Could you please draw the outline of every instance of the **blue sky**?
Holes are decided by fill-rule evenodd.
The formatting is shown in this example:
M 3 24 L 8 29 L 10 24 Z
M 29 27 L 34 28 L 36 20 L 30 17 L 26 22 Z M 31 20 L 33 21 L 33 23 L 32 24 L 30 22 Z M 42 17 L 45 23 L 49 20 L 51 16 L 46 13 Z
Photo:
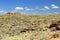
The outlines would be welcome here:
M 60 0 L 0 0 L 0 14 L 3 14 L 7 12 L 20 12 L 26 14 L 56 14 L 60 13 Z

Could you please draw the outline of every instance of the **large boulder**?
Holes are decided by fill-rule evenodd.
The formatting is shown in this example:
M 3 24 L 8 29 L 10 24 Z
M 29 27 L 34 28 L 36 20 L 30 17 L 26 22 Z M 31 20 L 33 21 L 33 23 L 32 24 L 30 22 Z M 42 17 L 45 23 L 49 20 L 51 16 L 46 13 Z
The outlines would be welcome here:
M 56 22 L 52 22 L 49 27 L 50 29 L 55 30 L 60 30 L 60 21 L 54 21 Z

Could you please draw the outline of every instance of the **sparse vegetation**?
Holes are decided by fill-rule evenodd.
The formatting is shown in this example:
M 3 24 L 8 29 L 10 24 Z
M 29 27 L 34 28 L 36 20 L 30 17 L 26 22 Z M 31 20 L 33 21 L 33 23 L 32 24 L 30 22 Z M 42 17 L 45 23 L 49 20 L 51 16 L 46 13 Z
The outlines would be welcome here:
M 59 32 L 54 31 L 50 31 L 47 27 L 50 25 L 53 20 L 57 20 L 56 21 L 60 20 L 60 14 L 52 15 L 23 15 L 19 13 L 6 13 L 8 14 L 1 15 L 0 18 L 0 40 L 47 40 L 51 38 L 53 34 L 57 33 Z M 26 32 L 20 32 L 23 30 L 24 31 L 25 28 L 26 30 Z

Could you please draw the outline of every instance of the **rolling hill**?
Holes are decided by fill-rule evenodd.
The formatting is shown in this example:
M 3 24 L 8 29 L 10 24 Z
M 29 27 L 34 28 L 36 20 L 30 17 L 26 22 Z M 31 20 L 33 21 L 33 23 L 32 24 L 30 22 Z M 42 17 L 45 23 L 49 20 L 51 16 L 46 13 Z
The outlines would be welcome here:
M 35 32 L 37 32 L 36 35 L 39 33 L 40 33 L 41 33 L 42 30 L 42 33 L 45 33 L 47 32 L 50 33 L 47 31 L 50 31 L 46 29 L 46 26 L 50 25 L 51 22 L 54 21 L 60 20 L 60 14 L 52 15 L 24 15 L 21 13 L 14 12 L 12 13 L 13 12 L 9 12 L 3 15 L 0 15 L 0 39 L 4 40 L 2 39 L 5 38 L 9 36 L 10 38 L 12 36 L 13 37 L 21 34 L 23 35 L 21 32 L 21 30 L 26 29 L 24 28 L 29 29 L 27 28 L 32 29 L 30 28 L 36 29 Z M 27 31 L 27 35 L 31 34 L 30 33 L 34 35 L 35 35 L 33 31 L 29 31 L 29 34 Z M 24 36 L 26 34 L 25 32 Z M 48 34 L 45 34 L 45 36 L 46 35 Z M 9 40 L 8 38 L 7 40 Z M 23 40 L 22 38 L 21 40 Z M 44 30 L 44 31 L 43 32 L 43 30 Z M 20 37 L 21 37 L 22 36 L 20 36 Z M 28 39 L 27 38 L 27 40 L 28 40 Z M 45 32 L 45 31 L 46 31 L 46 32 Z M 40 34 L 39 34 L 39 35 L 40 35 Z M 42 35 L 43 35 L 43 34 L 42 34 Z M 18 37 L 19 37 L 19 36 L 18 36 Z

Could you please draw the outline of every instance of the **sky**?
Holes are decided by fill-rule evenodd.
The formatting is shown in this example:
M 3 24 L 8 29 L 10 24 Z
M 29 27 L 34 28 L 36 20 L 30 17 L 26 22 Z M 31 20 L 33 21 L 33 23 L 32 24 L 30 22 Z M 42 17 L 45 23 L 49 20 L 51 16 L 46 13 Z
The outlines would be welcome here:
M 3 14 L 7 12 L 20 12 L 24 14 L 59 14 L 60 12 L 60 0 L 0 0 L 0 14 Z

